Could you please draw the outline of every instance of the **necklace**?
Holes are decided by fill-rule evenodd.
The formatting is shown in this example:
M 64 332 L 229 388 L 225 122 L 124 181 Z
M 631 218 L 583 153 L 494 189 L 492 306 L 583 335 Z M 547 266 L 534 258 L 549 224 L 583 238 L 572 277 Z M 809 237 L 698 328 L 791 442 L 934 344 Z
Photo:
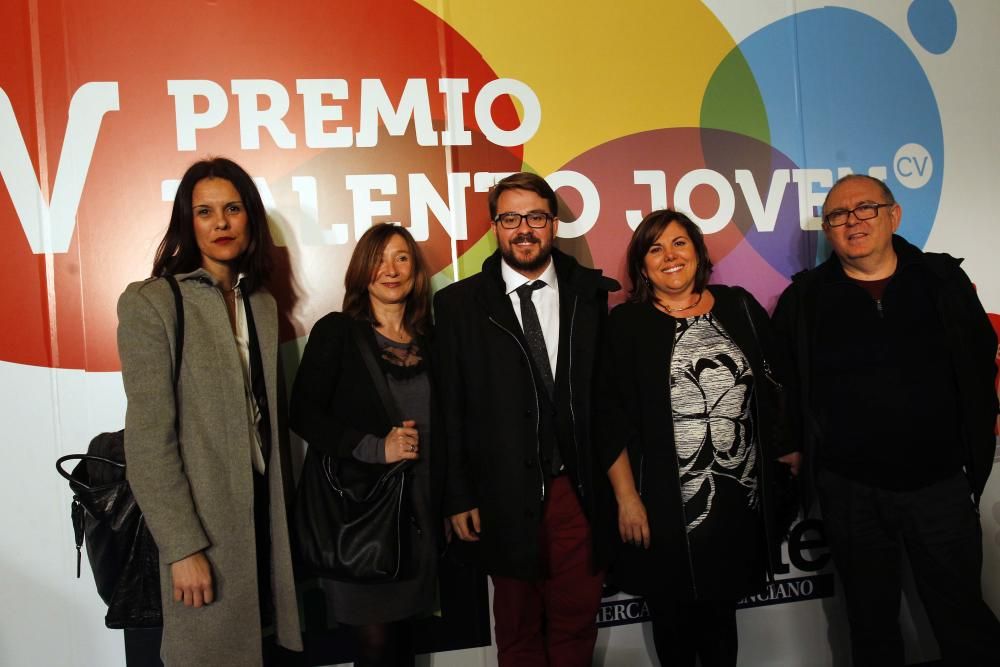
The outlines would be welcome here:
M 373 325 L 373 329 L 380 335 L 390 341 L 400 345 L 413 345 L 413 337 L 406 332 L 402 330 L 390 333 L 388 329 L 382 326 L 381 330 Z
M 663 308 L 666 313 L 671 313 L 680 312 L 692 309 L 698 305 L 702 299 L 702 293 L 699 293 L 697 299 L 689 305 L 681 307 L 671 307 L 668 305 L 660 303 L 657 299 L 656 303 Z

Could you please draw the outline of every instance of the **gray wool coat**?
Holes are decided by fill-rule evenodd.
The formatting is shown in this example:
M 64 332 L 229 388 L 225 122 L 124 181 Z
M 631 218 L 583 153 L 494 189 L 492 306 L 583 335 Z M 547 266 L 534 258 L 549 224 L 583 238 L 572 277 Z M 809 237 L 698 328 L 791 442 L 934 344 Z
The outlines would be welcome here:
M 127 400 L 125 448 L 128 480 L 159 548 L 164 627 L 161 655 L 166 665 L 261 665 L 261 629 L 258 600 L 250 432 L 241 362 L 222 295 L 207 272 L 200 270 L 176 276 L 184 299 L 185 335 L 177 394 L 179 434 L 175 428 L 175 405 L 172 382 L 176 319 L 173 293 L 165 279 L 153 279 L 129 285 L 118 301 L 118 346 Z M 284 478 L 281 467 L 278 407 L 278 330 L 276 305 L 272 296 L 260 289 L 250 297 L 264 366 L 273 442 L 268 463 L 275 627 L 278 644 L 297 651 L 302 648 L 286 517 Z M 173 601 L 170 564 L 203 549 L 212 566 L 215 602 L 197 609 Z

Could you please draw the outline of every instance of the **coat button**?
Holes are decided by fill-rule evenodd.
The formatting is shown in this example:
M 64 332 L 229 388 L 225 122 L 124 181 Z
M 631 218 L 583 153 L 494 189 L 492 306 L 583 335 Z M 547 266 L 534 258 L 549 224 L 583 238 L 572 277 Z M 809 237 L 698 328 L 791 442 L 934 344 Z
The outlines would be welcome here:
M 533 463 L 532 459 L 528 458 L 526 458 L 524 462 L 526 468 L 529 469 L 533 467 Z
M 530 509 L 526 509 L 524 513 L 525 517 L 528 518 L 533 518 L 534 516 L 534 510 Z
M 529 418 L 532 417 L 533 413 L 532 410 L 525 410 L 524 413 L 525 418 Z

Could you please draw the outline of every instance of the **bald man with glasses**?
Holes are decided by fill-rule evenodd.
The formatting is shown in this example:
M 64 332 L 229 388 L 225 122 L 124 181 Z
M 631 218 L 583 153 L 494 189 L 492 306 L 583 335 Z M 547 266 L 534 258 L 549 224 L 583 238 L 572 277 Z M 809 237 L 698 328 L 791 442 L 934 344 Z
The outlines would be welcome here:
M 792 391 L 801 419 L 805 478 L 818 497 L 833 558 L 844 587 L 855 667 L 903 665 L 903 647 L 899 623 L 901 554 L 904 549 L 946 665 L 1000 665 L 1000 626 L 981 592 L 982 540 L 978 504 L 993 465 L 997 400 L 995 387 L 997 338 L 960 260 L 945 254 L 923 252 L 896 234 L 903 211 L 884 182 L 870 176 L 849 175 L 834 183 L 823 206 L 823 232 L 833 252 L 828 261 L 795 276 L 774 311 L 775 329 L 794 359 L 796 371 Z

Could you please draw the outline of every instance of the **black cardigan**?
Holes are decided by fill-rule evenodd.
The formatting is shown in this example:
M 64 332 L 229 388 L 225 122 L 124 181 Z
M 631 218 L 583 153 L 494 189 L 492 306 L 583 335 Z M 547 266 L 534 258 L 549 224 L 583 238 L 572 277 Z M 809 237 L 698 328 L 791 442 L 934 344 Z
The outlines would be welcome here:
M 369 323 L 355 320 L 340 312 L 332 312 L 317 321 L 311 332 L 294 382 L 289 411 L 291 428 L 314 448 L 325 454 L 345 458 L 353 458 L 353 451 L 365 434 L 384 437 L 395 424 L 391 424 L 363 359 L 352 338 L 351 327 L 357 328 L 373 348 L 377 349 L 373 328 Z M 434 461 L 436 455 L 432 444 L 426 451 L 431 475 L 432 510 L 439 514 L 443 471 Z M 428 340 L 419 338 L 418 343 L 430 371 L 432 350 Z M 433 433 L 440 424 L 432 383 L 431 408 Z
M 681 599 L 694 596 L 692 567 L 689 561 L 669 398 L 670 365 L 676 320 L 649 304 L 625 303 L 613 310 L 609 319 L 602 368 L 599 427 L 602 464 L 607 470 L 627 446 L 635 482 L 647 511 L 651 535 L 650 550 L 622 544 L 615 569 L 615 582 L 627 591 L 636 593 L 669 592 Z M 741 288 L 711 284 L 708 288 L 715 300 L 712 312 L 745 355 L 756 379 L 753 402 L 759 447 L 758 466 L 765 532 L 762 538 L 768 538 L 768 574 L 772 575 L 778 563 L 777 547 L 783 537 L 775 534 L 773 477 L 782 464 L 770 465 L 774 458 L 795 450 L 788 441 L 777 393 L 769 390 L 764 376 L 763 359 L 767 360 L 777 380 L 783 378 L 784 362 L 774 342 L 767 314 L 750 293 Z M 759 581 L 747 582 L 744 590 L 733 591 L 734 598 L 750 592 Z M 745 299 L 754 322 L 756 338 L 741 303 Z

